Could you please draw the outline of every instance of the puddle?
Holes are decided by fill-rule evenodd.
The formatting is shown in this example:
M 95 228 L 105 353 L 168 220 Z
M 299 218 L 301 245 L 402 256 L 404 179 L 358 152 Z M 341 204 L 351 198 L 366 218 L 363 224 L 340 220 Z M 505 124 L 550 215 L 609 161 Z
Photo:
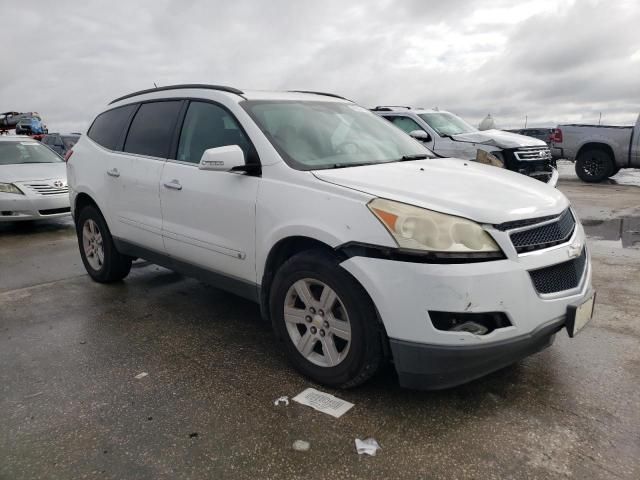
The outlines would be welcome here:
M 613 246 L 620 248 L 631 248 L 640 249 L 640 217 L 623 217 L 619 218 L 606 220 L 584 220 L 582 222 L 586 235 L 592 239 L 598 241 L 607 241 Z

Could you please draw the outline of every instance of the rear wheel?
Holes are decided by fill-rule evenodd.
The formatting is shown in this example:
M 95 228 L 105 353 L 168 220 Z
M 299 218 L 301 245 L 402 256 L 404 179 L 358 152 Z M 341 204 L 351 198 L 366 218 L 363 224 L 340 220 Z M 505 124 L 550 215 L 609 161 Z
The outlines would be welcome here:
M 130 270 L 132 261 L 131 257 L 120 254 L 115 247 L 113 240 L 103 216 L 95 207 L 90 205 L 83 208 L 79 214 L 76 228 L 81 257 L 86 270 L 93 280 L 102 283 L 108 283 L 117 281 L 126 277 Z
M 376 372 L 382 359 L 382 350 L 376 312 L 372 302 L 362 287 L 339 265 L 339 261 L 335 256 L 324 252 L 310 251 L 298 254 L 287 261 L 276 273 L 270 295 L 270 311 L 276 333 L 284 343 L 286 353 L 295 368 L 318 383 L 333 387 L 347 388 L 361 384 Z
M 591 148 L 580 153 L 576 161 L 575 169 L 579 178 L 585 182 L 594 183 L 600 182 L 613 175 L 615 167 L 612 156 L 605 150 L 595 148 Z

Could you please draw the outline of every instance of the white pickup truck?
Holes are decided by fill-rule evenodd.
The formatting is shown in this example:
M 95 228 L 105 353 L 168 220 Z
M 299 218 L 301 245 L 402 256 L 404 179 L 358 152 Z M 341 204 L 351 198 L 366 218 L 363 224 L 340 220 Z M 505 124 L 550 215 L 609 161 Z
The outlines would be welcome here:
M 599 182 L 616 174 L 622 168 L 640 168 L 640 114 L 634 126 L 608 126 L 575 124 L 559 125 L 551 138 L 551 145 L 552 153 L 555 158 L 565 158 L 575 162 L 575 170 L 579 178 L 586 182 Z

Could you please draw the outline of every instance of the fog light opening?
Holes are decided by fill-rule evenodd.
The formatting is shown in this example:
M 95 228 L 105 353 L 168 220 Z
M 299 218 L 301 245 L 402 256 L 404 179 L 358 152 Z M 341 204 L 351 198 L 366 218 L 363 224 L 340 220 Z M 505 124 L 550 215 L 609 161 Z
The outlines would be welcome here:
M 507 327 L 512 325 L 505 314 L 500 312 L 468 313 L 429 311 L 429 316 L 434 327 L 438 330 L 444 331 L 467 332 L 476 335 L 485 335 L 497 329 Z

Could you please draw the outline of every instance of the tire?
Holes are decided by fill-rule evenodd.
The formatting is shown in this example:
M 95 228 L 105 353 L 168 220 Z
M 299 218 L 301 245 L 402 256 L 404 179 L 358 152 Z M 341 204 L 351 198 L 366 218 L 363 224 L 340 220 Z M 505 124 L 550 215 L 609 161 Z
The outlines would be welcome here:
M 621 167 L 615 166 L 613 170 L 609 176 L 609 178 L 613 177 L 614 176 L 620 171 Z
M 94 281 L 101 283 L 111 283 L 121 280 L 127 276 L 131 268 L 132 258 L 118 253 L 105 220 L 102 215 L 96 207 L 90 205 L 83 208 L 78 217 L 76 228 L 80 252 L 83 263 L 87 272 Z
M 340 260 L 334 255 L 320 251 L 308 251 L 297 254 L 284 263 L 276 273 L 270 293 L 270 313 L 276 335 L 284 344 L 284 349 L 289 360 L 297 370 L 317 383 L 330 387 L 349 388 L 362 384 L 377 372 L 383 357 L 381 335 L 382 330 L 378 323 L 375 307 L 362 286 L 347 272 L 339 266 Z M 312 295 L 308 300 L 302 301 L 306 295 Z M 287 307 L 287 319 L 285 319 L 285 303 Z M 324 312 L 322 306 L 329 311 Z
M 580 153 L 576 161 L 575 169 L 578 176 L 581 180 L 590 183 L 598 183 L 611 176 L 612 176 L 615 166 L 612 156 L 606 150 L 595 148 L 591 148 Z

